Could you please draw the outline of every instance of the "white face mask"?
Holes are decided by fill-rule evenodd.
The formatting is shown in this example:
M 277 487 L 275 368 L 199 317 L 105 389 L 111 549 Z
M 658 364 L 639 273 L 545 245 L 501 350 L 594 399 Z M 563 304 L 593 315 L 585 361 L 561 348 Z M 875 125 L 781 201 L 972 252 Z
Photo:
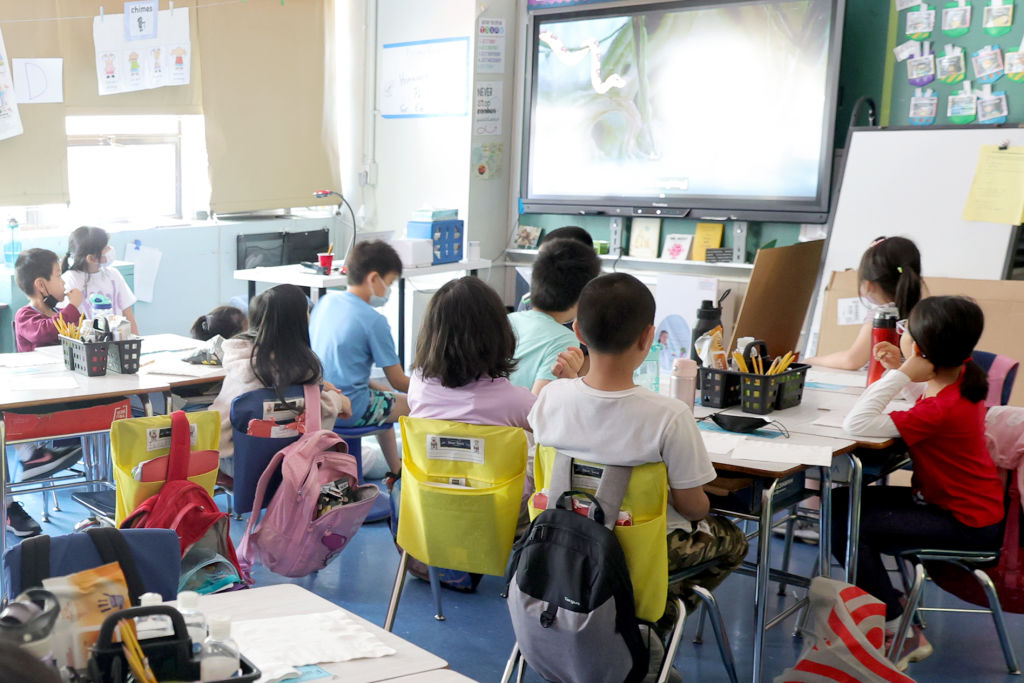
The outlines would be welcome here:
M 114 259 L 114 251 L 112 247 L 108 246 L 104 250 L 101 255 L 99 263 L 100 267 L 108 267 L 113 265 Z

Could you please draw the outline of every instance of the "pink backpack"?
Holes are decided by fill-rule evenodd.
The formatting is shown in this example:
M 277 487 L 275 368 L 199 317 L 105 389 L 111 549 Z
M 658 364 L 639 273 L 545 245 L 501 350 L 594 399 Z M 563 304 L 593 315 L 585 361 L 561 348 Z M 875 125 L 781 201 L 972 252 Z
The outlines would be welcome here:
M 304 386 L 305 405 L 305 434 L 276 454 L 260 478 L 247 528 L 238 548 L 238 555 L 244 581 L 252 584 L 251 567 L 255 560 L 277 574 L 290 577 L 301 577 L 324 568 L 347 544 L 359 528 L 372 507 L 379 490 L 372 484 L 358 485 L 356 462 L 343 439 L 332 431 L 321 429 L 320 390 L 315 384 Z M 353 502 L 331 509 L 318 516 L 317 504 L 323 485 L 346 479 L 355 498 Z M 268 484 L 279 466 L 283 480 L 260 518 L 260 512 Z

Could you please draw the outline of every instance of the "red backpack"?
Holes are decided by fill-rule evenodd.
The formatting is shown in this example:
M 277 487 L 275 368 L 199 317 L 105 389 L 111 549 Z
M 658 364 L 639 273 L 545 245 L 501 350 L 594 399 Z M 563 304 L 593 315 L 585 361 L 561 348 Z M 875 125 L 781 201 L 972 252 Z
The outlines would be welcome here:
M 121 524 L 121 528 L 163 528 L 175 531 L 179 538 L 183 563 L 183 568 L 189 564 L 185 559 L 194 549 L 197 554 L 215 552 L 230 562 L 241 577 L 241 571 L 230 535 L 230 520 L 228 514 L 220 510 L 212 498 L 202 486 L 187 480 L 187 473 L 190 444 L 190 426 L 183 410 L 172 413 L 172 428 L 167 480 L 158 493 L 143 501 Z

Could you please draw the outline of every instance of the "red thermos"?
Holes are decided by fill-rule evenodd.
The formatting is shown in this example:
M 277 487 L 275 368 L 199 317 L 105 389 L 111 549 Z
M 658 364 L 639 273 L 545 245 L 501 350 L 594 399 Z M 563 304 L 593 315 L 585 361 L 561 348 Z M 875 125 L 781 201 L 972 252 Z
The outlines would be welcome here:
M 876 311 L 873 322 L 871 341 L 871 352 L 868 369 L 867 385 L 870 385 L 882 377 L 885 369 L 879 361 L 874 357 L 874 347 L 880 342 L 889 342 L 897 346 L 899 345 L 899 339 L 896 330 L 898 312 L 893 306 L 883 306 Z

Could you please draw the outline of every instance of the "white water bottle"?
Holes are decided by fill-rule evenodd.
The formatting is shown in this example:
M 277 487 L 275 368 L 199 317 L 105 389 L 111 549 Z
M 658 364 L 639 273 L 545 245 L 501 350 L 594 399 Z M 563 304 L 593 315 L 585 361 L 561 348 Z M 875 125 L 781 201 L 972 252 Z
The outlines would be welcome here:
M 199 594 L 193 591 L 182 591 L 177 594 L 177 608 L 184 620 L 192 645 L 194 655 L 198 655 L 201 651 L 203 643 L 207 636 L 207 621 L 205 616 L 199 609 Z
M 203 643 L 203 650 L 200 662 L 200 678 L 201 682 L 218 681 L 228 679 L 236 675 L 240 668 L 240 657 L 238 645 L 230 636 L 231 630 L 231 621 L 229 617 L 221 616 L 211 616 L 209 620 L 209 630 L 210 634 Z
M 695 360 L 684 358 L 677 358 L 673 363 L 670 384 L 670 395 L 674 398 L 681 400 L 689 406 L 692 414 L 694 407 L 698 366 Z

